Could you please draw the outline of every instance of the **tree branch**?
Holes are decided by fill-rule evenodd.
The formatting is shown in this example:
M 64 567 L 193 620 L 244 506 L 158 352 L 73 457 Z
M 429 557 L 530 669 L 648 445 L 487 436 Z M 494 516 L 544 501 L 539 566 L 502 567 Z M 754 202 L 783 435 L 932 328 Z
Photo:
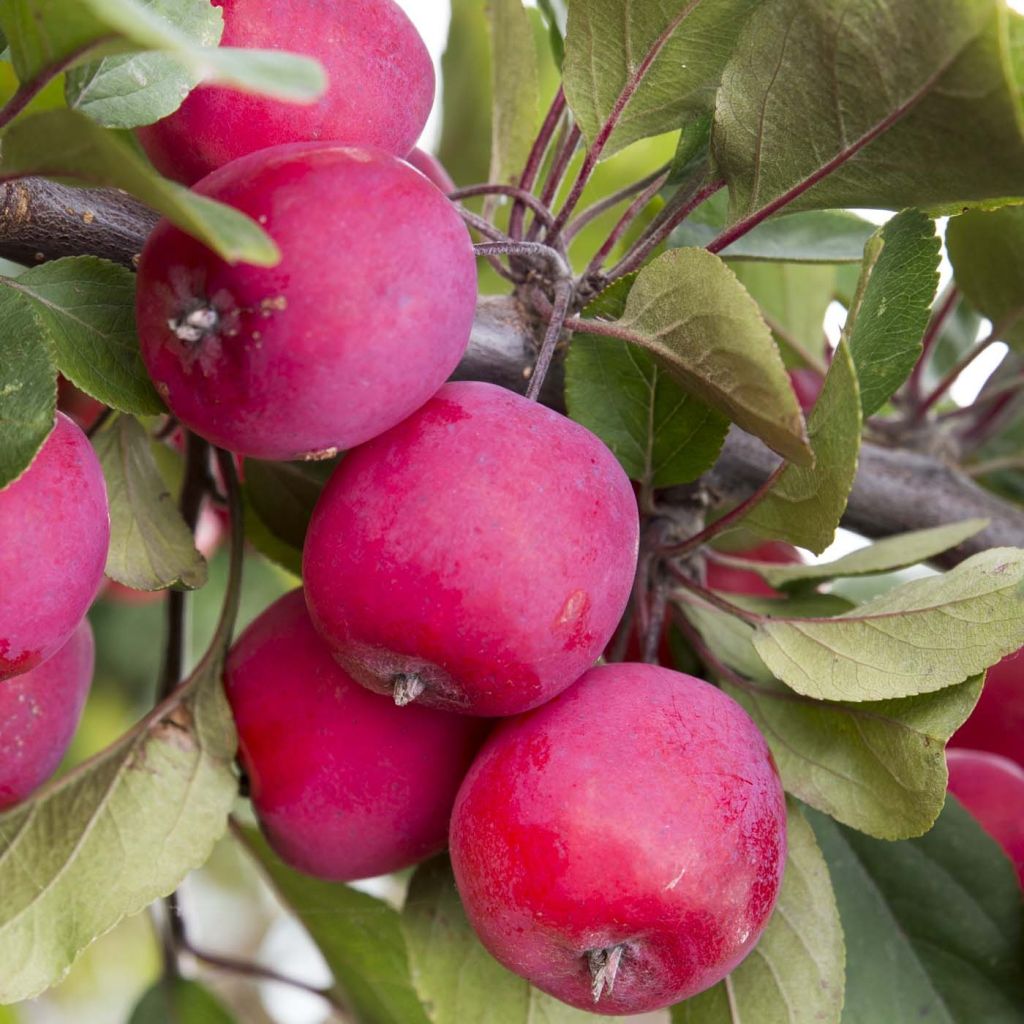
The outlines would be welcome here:
M 1024 546 L 1024 509 L 981 488 L 964 473 L 936 457 L 907 450 L 865 443 L 843 525 L 867 537 L 879 537 L 976 517 L 991 519 L 990 527 L 944 557 L 949 565 L 991 546 Z M 0 256 L 28 265 L 64 256 L 94 254 L 131 267 L 158 215 L 117 190 L 74 189 L 33 177 L 0 186 Z M 452 379 L 485 380 L 525 394 L 544 326 L 512 297 L 481 296 L 469 348 Z M 720 460 L 705 479 L 721 503 L 741 501 L 753 494 L 776 468 L 779 458 L 752 436 L 732 428 Z M 563 408 L 563 370 L 557 358 L 546 380 L 540 399 L 551 407 Z

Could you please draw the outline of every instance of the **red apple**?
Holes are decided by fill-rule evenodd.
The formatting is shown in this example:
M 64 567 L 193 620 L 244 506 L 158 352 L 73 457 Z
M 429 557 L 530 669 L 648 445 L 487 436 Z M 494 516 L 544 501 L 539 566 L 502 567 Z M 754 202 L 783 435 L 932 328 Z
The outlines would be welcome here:
M 495 385 L 476 382 L 450 383 L 400 425 L 347 455 L 327 485 L 313 513 L 304 548 L 303 577 L 314 622 L 348 672 L 367 687 L 448 709 L 486 716 L 510 715 L 543 703 L 572 683 L 603 651 L 623 612 L 634 578 L 638 542 L 638 511 L 630 484 L 612 453 L 590 431 L 549 409 Z
M 988 670 L 981 697 L 972 714 L 951 740 L 951 745 L 992 752 L 1013 760 L 1024 768 L 1024 648 L 1006 657 Z
M 1024 887 L 1024 769 L 1008 758 L 988 752 L 965 749 L 947 749 L 947 762 L 949 773 L 948 788 L 977 819 L 984 829 L 999 842 L 1016 868 L 1022 887 Z
M 727 593 L 757 597 L 776 597 L 780 594 L 754 571 L 738 568 L 709 558 L 707 562 L 706 581 L 709 588 Z M 798 550 L 790 544 L 778 541 L 769 541 L 747 550 L 732 552 L 724 552 L 725 556 L 772 564 L 794 564 L 801 561 Z
M 265 835 L 284 860 L 301 871 L 332 880 L 348 880 L 392 872 L 444 849 L 451 808 L 460 783 L 490 724 L 484 721 L 422 707 L 399 708 L 389 699 L 372 693 L 352 681 L 332 657 L 311 624 L 300 589 L 278 600 L 250 625 L 231 650 L 226 673 L 226 689 L 239 731 L 241 760 L 250 780 L 252 801 Z
M 428 152 L 416 147 L 404 159 L 423 174 L 440 190 L 446 194 L 455 191 L 456 187 L 454 182 L 447 171 L 438 158 Z
M 574 1006 L 607 1014 L 644 1013 L 675 1003 L 716 984 L 750 952 L 767 924 L 781 883 L 786 853 L 786 808 L 781 784 L 766 743 L 745 711 L 722 691 L 696 678 L 652 665 L 617 664 L 593 669 L 547 705 L 499 725 L 475 761 L 460 790 L 452 817 L 450 844 L 454 873 L 466 912 L 484 945 L 500 962 L 541 989 Z

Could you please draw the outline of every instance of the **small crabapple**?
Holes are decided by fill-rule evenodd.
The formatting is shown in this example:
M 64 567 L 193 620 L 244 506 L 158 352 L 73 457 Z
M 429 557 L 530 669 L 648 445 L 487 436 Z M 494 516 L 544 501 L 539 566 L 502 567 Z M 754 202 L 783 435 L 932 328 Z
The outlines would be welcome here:
M 998 754 L 1011 759 L 1024 769 L 1024 648 L 1006 657 L 988 670 L 981 696 L 971 715 L 950 741 L 952 746 L 972 748 Z
M 0 493 L 0 681 L 40 665 L 63 646 L 85 614 L 102 581 L 110 537 L 110 522 L 105 483 L 100 464 L 85 434 L 72 420 L 58 411 L 53 430 L 26 471 Z
M 404 158 L 422 131 L 434 100 L 435 78 L 431 57 L 411 21 L 393 0 L 216 0 L 225 17 L 221 46 L 292 51 L 319 59 L 329 78 L 327 92 L 316 103 L 300 104 L 240 92 L 224 86 L 202 85 L 193 90 L 176 112 L 137 131 L 138 139 L 159 171 L 189 186 L 235 158 L 286 142 L 335 141 L 345 144 L 374 146 Z
M 638 547 L 638 510 L 629 480 L 609 450 L 588 430 L 551 410 L 495 385 L 477 382 L 449 383 L 404 422 L 347 455 L 328 483 L 314 511 L 304 545 L 303 576 L 313 620 L 343 666 L 360 682 L 401 702 L 414 698 L 433 706 L 484 716 L 511 715 L 543 703 L 566 687 L 597 659 L 616 627 L 633 583 Z
M 576 1007 L 613 1015 L 648 1012 L 685 999 L 718 982 L 748 954 L 760 937 L 776 901 L 786 856 L 786 809 L 781 784 L 766 743 L 745 711 L 723 692 L 699 679 L 656 666 L 624 663 L 594 668 L 549 704 L 499 724 L 479 754 L 460 789 L 452 816 L 450 847 L 456 881 L 468 918 L 491 955 L 539 988 Z
M 181 422 L 216 445 L 250 457 L 278 460 L 325 456 L 368 440 L 416 410 L 448 377 L 466 349 L 476 307 L 476 272 L 471 239 L 453 205 L 416 170 L 382 151 L 324 143 L 284 146 L 243 157 L 202 180 L 196 190 L 257 218 L 281 248 L 282 260 L 273 268 L 230 264 L 166 220 L 157 225 L 143 249 L 138 275 L 137 318 L 143 357 L 156 387 Z
M 392 872 L 444 849 L 450 813 L 457 789 L 491 723 L 424 707 L 398 708 L 393 702 L 354 683 L 336 662 L 311 624 L 302 593 L 297 589 L 277 601 L 252 623 L 235 644 L 228 658 L 225 685 L 240 736 L 240 758 L 249 778 L 254 808 L 269 842 L 287 862 L 306 873 L 334 880 L 349 880 Z
M 754 571 L 740 568 L 709 557 L 706 572 L 706 581 L 709 588 L 726 593 L 756 597 L 776 597 L 780 594 Z M 746 550 L 726 553 L 732 557 L 759 562 L 783 565 L 800 563 L 801 558 L 797 549 L 788 543 L 777 541 L 768 541 Z
M 2 810 L 25 799 L 39 786 L 53 775 L 67 750 L 79 720 L 92 681 L 94 662 L 94 639 L 88 620 L 82 619 L 63 647 L 41 664 L 26 673 L 0 683 L 0 804 Z

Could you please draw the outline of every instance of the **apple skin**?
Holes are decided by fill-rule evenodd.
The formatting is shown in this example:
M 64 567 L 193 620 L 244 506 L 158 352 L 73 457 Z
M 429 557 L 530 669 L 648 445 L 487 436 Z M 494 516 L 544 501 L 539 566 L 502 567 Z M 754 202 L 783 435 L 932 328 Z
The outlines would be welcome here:
M 782 787 L 765 741 L 742 708 L 718 689 L 698 679 L 656 666 L 624 663 L 595 668 L 546 706 L 499 724 L 474 763 L 459 792 L 451 822 L 450 849 L 456 881 L 467 915 L 486 948 L 504 965 L 543 990 L 576 1007 L 606 1014 L 644 1013 L 678 1002 L 715 984 L 748 954 L 761 935 L 775 904 L 786 858 L 786 809 Z M 613 992 L 593 1001 L 587 953 L 625 944 Z
M 611 637 L 625 607 L 636 569 L 639 525 L 637 506 L 629 481 L 611 452 L 588 430 L 549 409 L 490 383 L 460 382 L 445 385 L 429 402 L 392 430 L 345 456 L 315 507 L 304 547 L 303 576 L 313 621 L 347 671 L 363 685 L 390 694 L 404 674 L 416 675 L 427 688 L 417 699 L 432 706 L 487 717 L 509 716 L 545 702 L 570 684 L 597 659 Z
M 706 583 L 710 589 L 728 593 L 757 597 L 778 597 L 779 593 L 754 572 L 715 562 L 709 559 L 706 568 Z M 797 549 L 787 543 L 779 541 L 769 541 L 747 550 L 725 553 L 737 558 L 779 565 L 800 563 L 801 559 Z
M 948 790 L 956 796 L 994 839 L 999 842 L 1014 865 L 1023 889 L 1024 887 L 1024 769 L 1008 758 L 989 752 L 965 749 L 947 749 L 947 762 L 949 773 Z
M 1024 769 L 1024 648 L 1006 657 L 988 670 L 981 697 L 971 715 L 951 740 L 951 746 L 977 749 L 1001 755 L 1014 761 Z
M 392 0 L 218 0 L 225 18 L 221 46 L 290 51 L 319 59 L 329 77 L 327 92 L 314 104 L 291 103 L 209 84 L 195 88 L 177 111 L 151 125 L 137 129 L 137 137 L 158 171 L 189 186 L 234 159 L 279 144 L 309 141 L 335 141 L 343 144 L 374 146 L 404 158 L 421 134 L 434 100 L 435 76 L 431 57 L 411 21 Z
M 416 147 L 404 159 L 423 174 L 441 191 L 446 194 L 455 191 L 456 186 L 453 180 L 438 158 L 428 152 Z
M 241 761 L 250 779 L 252 803 L 269 842 L 287 863 L 313 876 L 340 881 L 379 875 L 409 866 L 445 848 L 450 811 L 461 782 L 491 723 L 417 706 L 402 708 L 354 683 L 332 657 L 310 622 L 301 589 L 281 597 L 250 625 L 230 651 L 225 678 L 226 691 L 239 731 Z
M 804 413 L 809 413 L 816 403 L 824 383 L 821 375 L 817 372 L 808 368 L 800 368 L 787 371 L 790 381 L 799 404 Z
M 241 210 L 262 223 L 284 254 L 275 268 L 231 265 L 164 219 L 159 223 L 144 246 L 138 276 L 137 315 L 143 358 L 158 390 L 180 421 L 213 444 L 250 457 L 279 460 L 326 456 L 372 438 L 417 409 L 454 370 L 468 343 L 476 302 L 476 267 L 470 237 L 453 205 L 414 169 L 386 152 L 328 144 L 288 145 L 244 157 L 205 178 L 195 190 Z M 170 324 L 199 309 L 213 318 L 200 338 L 184 339 Z
M 24 800 L 56 771 L 71 742 L 90 688 L 94 670 L 94 641 L 91 627 L 86 619 L 82 619 L 66 643 L 50 658 L 32 670 L 0 684 L 0 790 L 0 811 Z
M 102 582 L 110 537 L 109 508 L 101 466 L 85 434 L 72 420 L 58 411 L 54 428 L 27 470 L 0 493 L 0 680 L 31 670 L 61 649 L 86 613 Z

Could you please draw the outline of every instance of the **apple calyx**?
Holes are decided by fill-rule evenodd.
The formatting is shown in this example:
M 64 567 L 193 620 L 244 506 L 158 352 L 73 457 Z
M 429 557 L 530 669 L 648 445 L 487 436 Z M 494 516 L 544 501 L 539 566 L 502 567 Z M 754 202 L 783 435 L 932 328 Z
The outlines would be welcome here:
M 203 304 L 192 308 L 181 315 L 168 319 L 168 326 L 177 338 L 182 341 L 192 343 L 199 343 L 205 338 L 217 332 L 220 322 L 220 313 L 211 305 Z
M 392 677 L 394 702 L 398 707 L 403 707 L 415 701 L 426 689 L 426 684 L 418 673 L 397 673 Z
M 594 1002 L 598 1003 L 605 990 L 610 996 L 613 992 L 616 977 L 625 948 L 625 944 L 618 944 L 614 946 L 590 950 L 586 954 L 592 981 L 591 990 Z

